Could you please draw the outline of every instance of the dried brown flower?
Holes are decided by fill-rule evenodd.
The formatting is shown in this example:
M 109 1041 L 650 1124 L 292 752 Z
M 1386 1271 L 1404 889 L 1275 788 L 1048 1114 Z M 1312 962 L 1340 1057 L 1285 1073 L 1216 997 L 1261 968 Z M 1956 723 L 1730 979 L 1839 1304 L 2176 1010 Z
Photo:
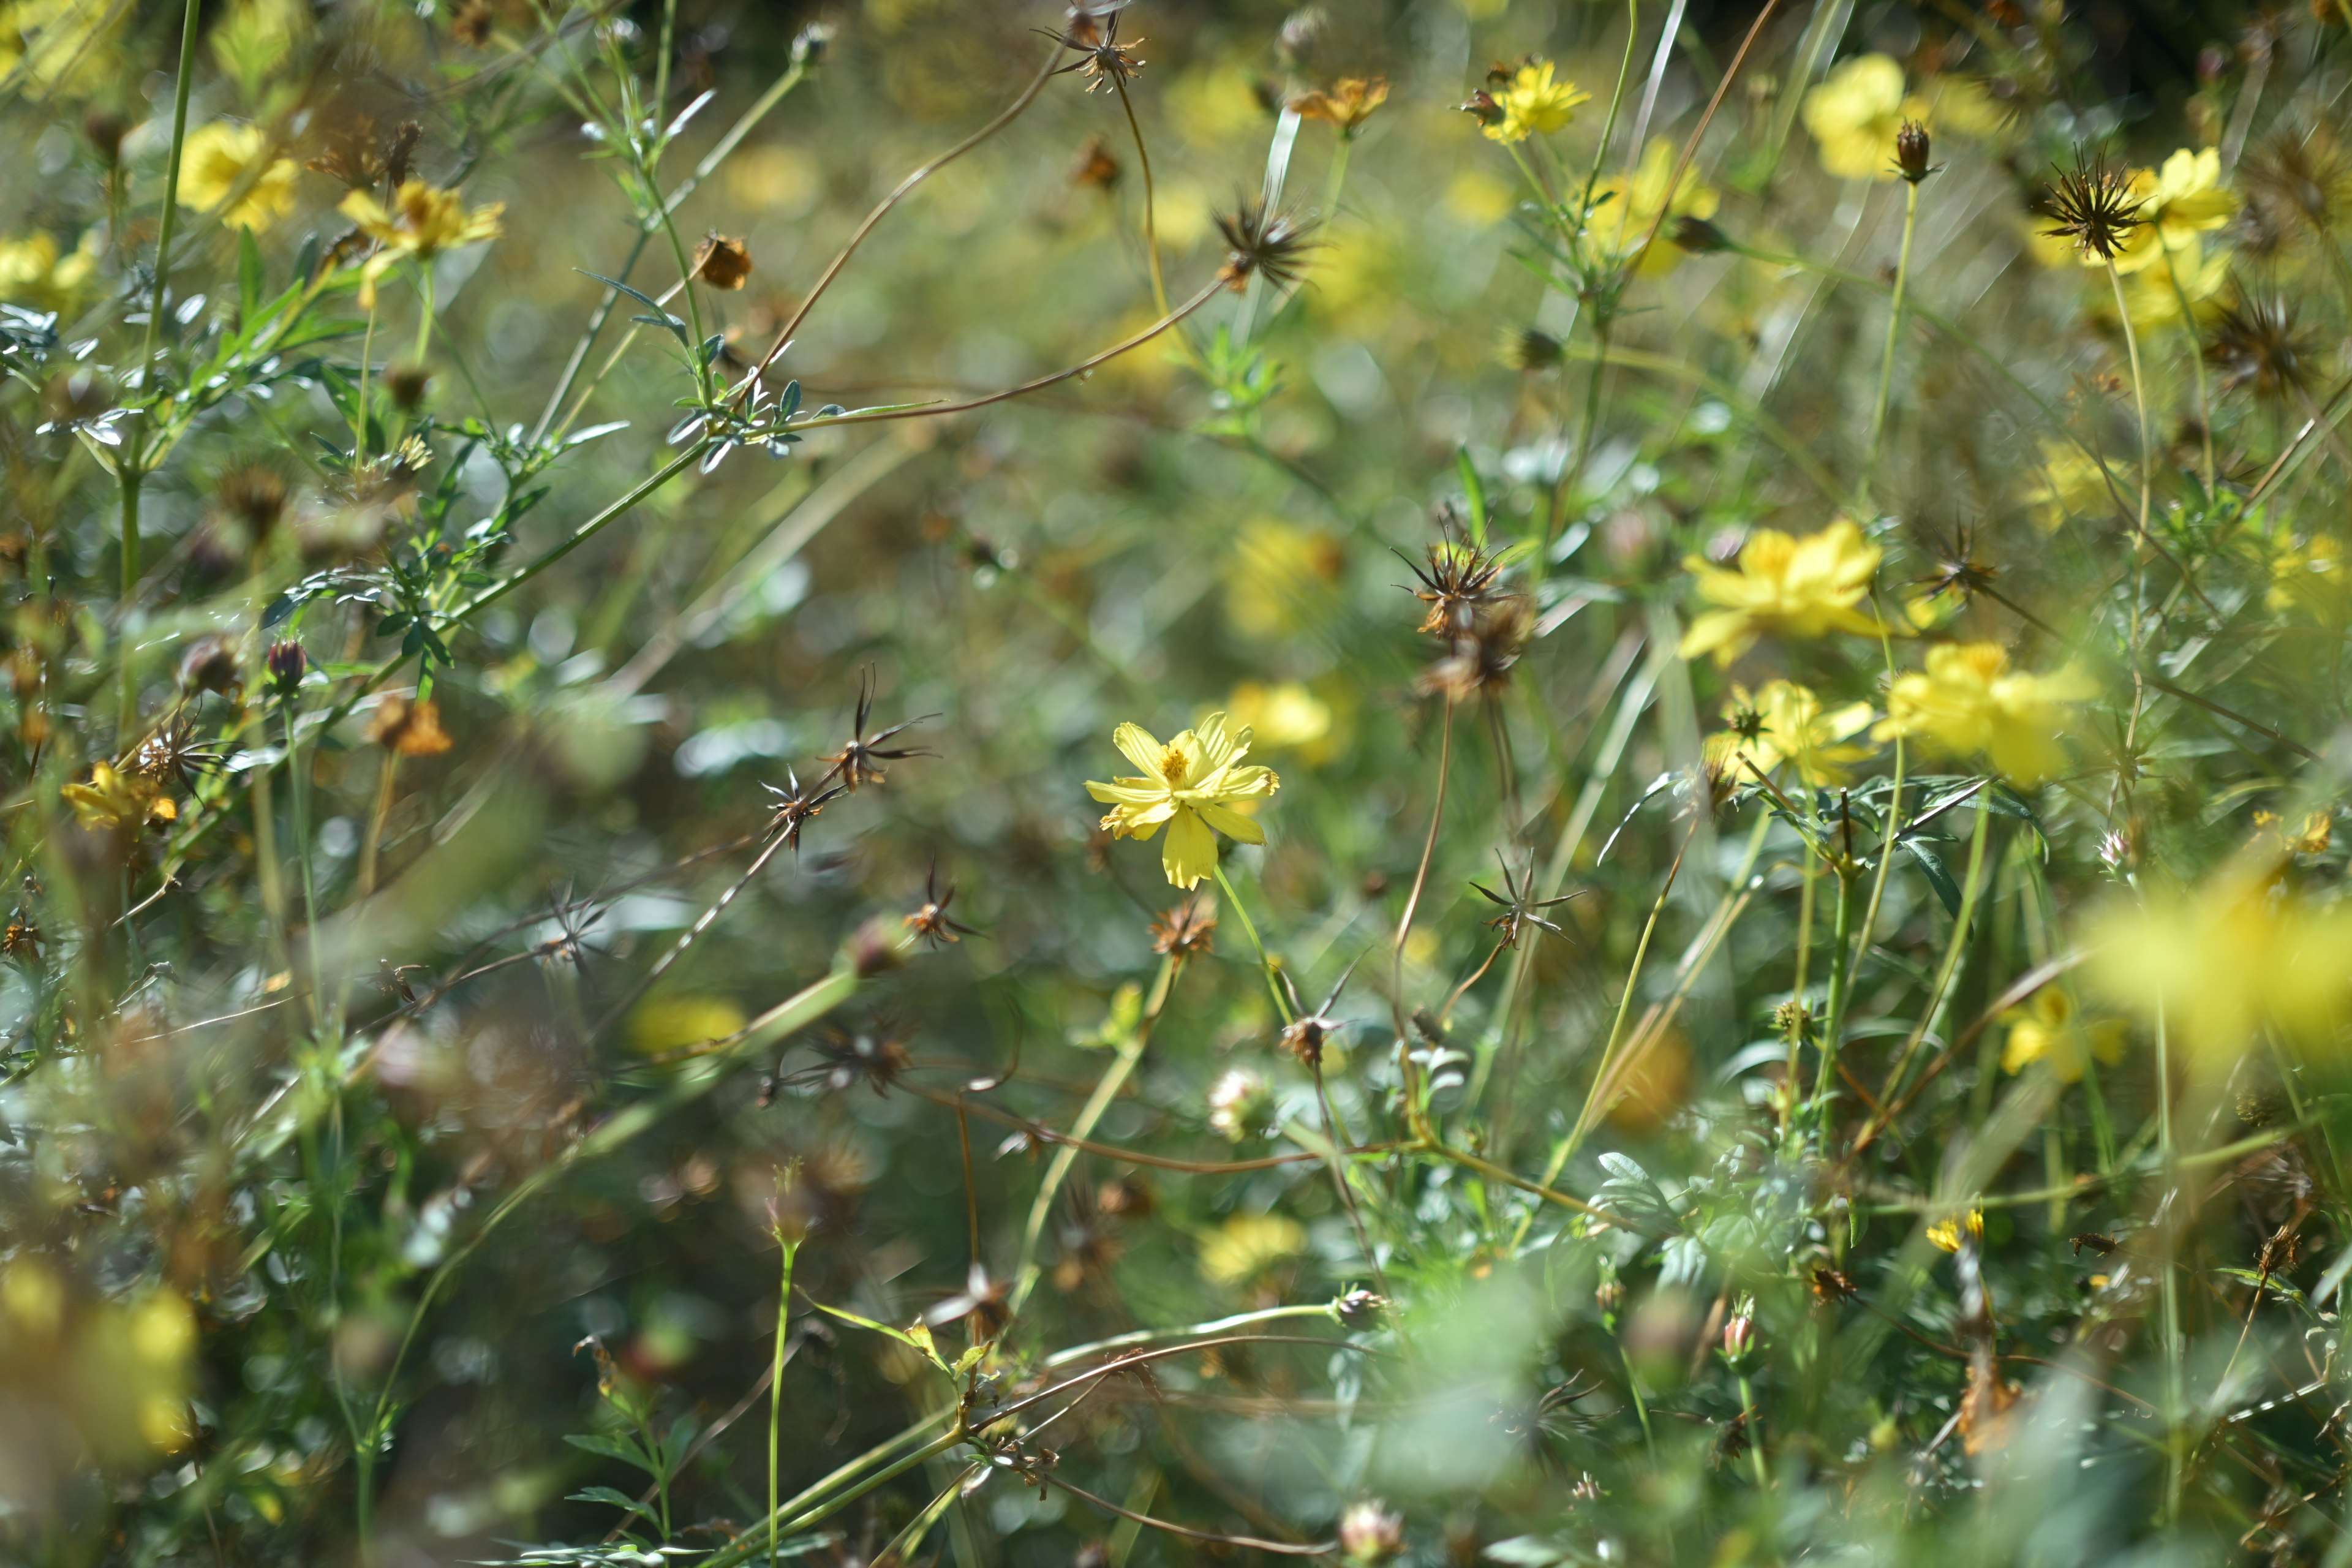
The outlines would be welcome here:
M 1334 125 L 1343 138 L 1353 139 L 1371 115 L 1390 96 L 1390 85 L 1385 78 L 1345 78 L 1338 79 L 1329 89 L 1314 89 L 1291 96 L 1286 106 L 1303 118 L 1320 120 Z
M 725 237 L 713 231 L 707 235 L 698 250 L 694 275 L 712 288 L 723 290 L 739 290 L 744 287 L 754 268 L 746 244 L 742 239 Z
M 1149 928 L 1154 952 L 1180 959 L 1195 956 L 1207 956 L 1213 950 L 1213 936 L 1218 921 L 1213 904 L 1198 898 L 1182 900 L 1151 920 Z
M 1457 700 L 1500 689 L 1508 682 L 1510 672 L 1534 633 L 1534 613 L 1531 601 L 1524 595 L 1510 595 L 1479 606 L 1469 626 L 1453 637 L 1448 650 L 1423 671 L 1416 686 L 1427 695 L 1447 695 Z
M 1082 147 L 1071 171 L 1070 178 L 1073 184 L 1107 190 L 1116 184 L 1121 174 L 1120 165 L 1110 153 L 1107 139 L 1099 133 L 1090 135 Z
M 1233 214 L 1217 216 L 1215 222 L 1226 243 L 1229 257 L 1217 276 L 1236 292 L 1243 289 L 1252 276 L 1264 277 L 1270 287 L 1284 288 L 1297 281 L 1303 272 L 1307 253 L 1317 247 L 1309 226 L 1289 214 L 1270 211 L 1261 200 L 1244 200 Z
M 2140 224 L 2141 199 L 2133 193 L 2128 176 L 2109 163 L 2104 155 L 2078 154 L 2074 168 L 2058 172 L 2042 205 L 2053 225 L 2042 232 L 2072 241 L 2081 252 L 2110 262 L 2122 251 L 2126 235 Z
M 2281 400 L 2307 392 L 2314 356 L 2314 342 L 2300 325 L 2298 309 L 2284 295 L 2241 290 L 2234 300 L 2221 308 L 2210 327 L 2203 351 L 2206 361 L 2219 371 L 2224 389 L 2249 387 L 2259 396 Z
M 1076 71 L 1087 78 L 1088 93 L 1107 88 L 1121 89 L 1147 63 L 1135 56 L 1134 49 L 1146 40 L 1139 39 L 1124 46 L 1118 41 L 1120 6 L 1074 5 L 1062 32 L 1053 35 L 1065 48 L 1075 51 L 1079 58 L 1057 68 L 1055 75 Z
M 437 705 L 429 699 L 416 699 L 395 693 L 383 698 L 365 732 L 368 740 L 404 758 L 437 755 L 447 752 L 453 743 L 440 725 Z
M 902 919 L 916 939 L 936 947 L 959 941 L 961 934 L 975 934 L 973 929 L 953 920 L 946 912 L 956 892 L 951 884 L 943 893 L 937 884 L 937 866 L 934 862 L 927 878 L 924 904 Z

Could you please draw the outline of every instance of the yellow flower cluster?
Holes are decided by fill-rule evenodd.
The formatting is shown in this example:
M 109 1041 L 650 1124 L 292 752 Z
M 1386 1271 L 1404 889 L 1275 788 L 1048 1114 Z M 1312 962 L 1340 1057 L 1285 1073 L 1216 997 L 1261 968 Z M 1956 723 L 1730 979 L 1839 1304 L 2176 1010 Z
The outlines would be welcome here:
M 2008 652 L 1996 643 L 1944 644 L 1928 650 L 1926 673 L 1908 673 L 1895 679 L 1889 694 L 1888 716 L 1873 733 L 1876 740 L 1919 737 L 1937 750 L 1958 755 L 1984 754 L 1996 771 L 2020 784 L 2040 783 L 2064 769 L 2067 755 L 2061 742 L 2068 706 L 2086 700 L 2096 692 L 2088 677 L 2070 668 L 2045 676 L 2011 670 Z
M 1549 61 L 1531 61 L 1523 65 L 1492 94 L 1501 114 L 1482 128 L 1484 135 L 1498 142 L 1514 143 L 1526 141 L 1531 134 L 1555 132 L 1570 124 L 1578 107 L 1590 100 L 1591 95 L 1567 80 L 1555 79 L 1555 66 Z
M 142 774 L 121 771 L 104 762 L 94 764 L 89 783 L 67 783 L 59 791 L 83 827 L 134 831 L 146 826 L 165 826 L 177 819 L 177 805 L 163 794 L 157 781 Z
M 1195 729 L 1184 731 L 1164 745 L 1135 723 L 1122 723 L 1114 733 L 1114 742 L 1143 775 L 1106 783 L 1088 781 L 1086 786 L 1096 801 L 1114 806 L 1099 825 L 1115 837 L 1150 840 L 1164 823 L 1169 830 L 1163 847 L 1163 868 L 1171 885 L 1190 889 L 1213 873 L 1219 860 L 1214 833 L 1221 831 L 1244 843 L 1263 844 L 1264 831 L 1245 813 L 1280 788 L 1278 776 L 1263 765 L 1242 765 L 1253 738 L 1249 730 L 1229 731 L 1223 712 L 1212 714 Z
M 1973 1206 L 1963 1215 L 1950 1216 L 1929 1225 L 1926 1234 L 1930 1243 L 1947 1253 L 1958 1253 L 1964 1234 L 1969 1239 L 1981 1239 L 1984 1228 L 1983 1212 L 1980 1206 Z
M 56 239 L 49 233 L 38 232 L 16 239 L 0 241 L 0 301 L 59 311 L 70 310 L 96 279 L 98 258 L 88 238 L 73 252 L 62 254 Z
M 1855 607 L 1867 594 L 1882 553 L 1851 521 L 1842 519 L 1819 532 L 1799 539 L 1775 530 L 1759 530 L 1749 537 L 1735 568 L 1724 568 L 1694 554 L 1685 560 L 1703 598 L 1717 607 L 1698 616 L 1688 630 L 1679 650 L 1685 658 L 1711 653 L 1718 664 L 1728 665 L 1767 634 L 1811 639 L 1839 630 L 1875 636 L 1878 622 Z

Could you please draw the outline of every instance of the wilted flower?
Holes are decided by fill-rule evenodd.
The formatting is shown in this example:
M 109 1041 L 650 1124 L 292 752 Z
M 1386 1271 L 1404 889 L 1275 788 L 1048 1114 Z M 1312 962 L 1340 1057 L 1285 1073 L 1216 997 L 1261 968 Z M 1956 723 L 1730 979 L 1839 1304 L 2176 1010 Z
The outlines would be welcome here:
M 1842 179 L 1893 180 L 1899 171 L 1895 162 L 1896 138 L 1905 121 L 1924 122 L 1929 111 L 1925 100 L 1906 95 L 1903 67 L 1888 55 L 1873 53 L 1846 60 L 1805 95 L 1800 112 L 1826 173 Z
M 1654 137 L 1633 174 L 1612 176 L 1595 186 L 1595 205 L 1587 221 L 1587 233 L 1593 247 L 1622 262 L 1640 247 L 1633 270 L 1641 277 L 1664 276 L 1680 264 L 1685 249 L 1676 240 L 1677 224 L 1658 222 L 1662 207 L 1669 220 L 1685 218 L 1702 221 L 1712 218 L 1719 207 L 1719 194 L 1701 182 L 1695 168 L 1687 167 L 1675 179 L 1678 151 L 1671 140 Z M 1654 226 L 1670 242 L 1663 247 L 1648 242 Z
M 1970 1239 L 1981 1239 L 1984 1227 L 1984 1219 L 1981 1206 L 1973 1206 L 1964 1215 L 1948 1216 L 1930 1225 L 1927 1231 L 1927 1239 L 1938 1248 L 1948 1253 L 1958 1253 L 1964 1235 Z
M 1101 17 L 1082 5 L 1072 8 L 1066 30 L 1055 36 L 1064 47 L 1076 52 L 1079 58 L 1058 68 L 1055 74 L 1076 71 L 1087 78 L 1087 93 L 1105 87 L 1118 89 L 1132 79 L 1145 65 L 1132 51 L 1145 40 L 1138 39 L 1127 46 L 1118 43 L 1119 18 L 1116 11 Z
M 1351 139 L 1360 133 L 1362 125 L 1389 97 L 1390 87 L 1386 78 L 1342 78 L 1328 90 L 1315 89 L 1291 96 L 1286 106 L 1303 118 L 1317 119 L 1333 124 L 1344 139 Z
M 1510 73 L 1490 73 L 1491 96 L 1483 94 L 1498 112 L 1490 121 L 1482 114 L 1484 135 L 1505 144 L 1521 142 L 1537 133 L 1550 133 L 1565 128 L 1572 121 L 1575 110 L 1591 97 L 1570 81 L 1555 79 L 1555 68 L 1551 61 L 1530 59 Z
M 366 190 L 349 192 L 338 209 L 380 247 L 362 268 L 362 306 L 373 306 L 376 282 L 404 257 L 427 264 L 442 251 L 473 242 L 495 238 L 501 233 L 502 202 L 467 210 L 459 194 L 412 178 L 399 185 L 389 209 Z
M 1208 1093 L 1209 1125 L 1230 1142 L 1238 1142 L 1266 1125 L 1273 1112 L 1272 1089 L 1264 1076 L 1248 1068 L 1229 1068 L 1214 1081 Z
M 1840 630 L 1874 636 L 1878 623 L 1853 607 L 1866 595 L 1882 554 L 1850 520 L 1841 519 L 1824 530 L 1799 540 L 1775 530 L 1759 530 L 1749 537 L 1735 568 L 1723 568 L 1696 554 L 1685 558 L 1685 566 L 1696 578 L 1701 597 L 1718 607 L 1698 616 L 1686 633 L 1679 650 L 1685 658 L 1712 652 L 1717 663 L 1728 665 L 1766 633 L 1809 639 Z
M 440 725 L 437 705 L 429 699 L 415 699 L 396 693 L 384 697 L 366 731 L 367 739 L 402 757 L 435 756 L 449 751 L 452 742 Z
M 247 227 L 260 231 L 294 206 L 299 171 L 292 159 L 276 155 L 267 133 L 260 126 L 217 120 L 189 132 L 184 144 L 177 195 L 180 205 L 205 212 L 232 200 L 232 193 L 242 192 L 220 215 L 230 228 Z
M 1150 839 L 1164 823 L 1170 829 L 1163 849 L 1163 865 L 1171 886 L 1192 889 L 1213 870 L 1218 858 L 1214 832 L 1221 831 L 1244 843 L 1263 844 L 1264 831 L 1241 809 L 1276 793 L 1280 779 L 1263 765 L 1240 765 L 1252 740 L 1248 729 L 1228 733 L 1223 713 L 1216 713 L 1165 745 L 1133 723 L 1122 723 L 1114 733 L 1114 743 L 1144 774 L 1107 783 L 1089 781 L 1086 786 L 1096 800 L 1115 806 L 1100 822 L 1103 828 L 1117 837 Z
M 1729 729 L 1707 740 L 1709 754 L 1721 753 L 1727 767 L 1738 755 L 1744 755 L 1767 775 L 1784 763 L 1792 765 L 1799 778 L 1808 785 L 1830 785 L 1843 782 L 1851 767 L 1869 758 L 1874 747 L 1843 743 L 1867 728 L 1874 715 L 1871 703 L 1859 701 L 1828 711 L 1810 688 L 1778 679 L 1755 694 L 1737 685 L 1725 711 Z
M 1178 959 L 1212 953 L 1217 921 L 1213 903 L 1206 899 L 1188 898 L 1150 920 L 1149 930 L 1153 952 Z
M 1226 244 L 1228 255 L 1217 276 L 1236 292 L 1244 289 L 1251 277 L 1263 277 L 1270 288 L 1282 289 L 1297 281 L 1304 270 L 1307 253 L 1318 247 L 1309 237 L 1312 227 L 1289 214 L 1272 210 L 1261 200 L 1244 200 L 1233 214 L 1218 214 L 1214 222 Z
M 956 892 L 952 885 L 941 892 L 937 881 L 937 867 L 934 863 L 927 877 L 924 901 L 917 910 L 903 917 L 903 922 L 912 937 L 935 948 L 958 942 L 961 934 L 976 934 L 973 929 L 950 918 L 946 912 Z
M 754 268 L 744 239 L 724 237 L 714 231 L 706 236 L 698 250 L 694 275 L 711 287 L 723 290 L 740 290 Z
M 1377 1500 L 1365 1499 L 1351 1503 L 1342 1514 L 1339 1528 L 1339 1539 L 1344 1558 L 1361 1568 L 1375 1568 L 1396 1558 L 1404 1549 L 1402 1516 Z
M 2008 652 L 1994 642 L 1938 646 L 1928 650 L 1926 673 L 1907 673 L 1895 680 L 1889 693 L 1888 716 L 1872 733 L 1882 742 L 1901 736 L 1921 737 L 1943 751 L 1957 754 L 1984 753 L 1996 770 L 2019 784 L 2036 784 L 2063 770 L 2067 757 L 2059 739 L 2067 722 L 2065 707 L 2088 700 L 2097 689 L 2088 677 L 2070 667 L 2047 676 L 2011 670 Z
M 1502 688 L 1535 631 L 1535 616 L 1531 596 L 1511 593 L 1477 606 L 1466 627 L 1458 628 L 1450 638 L 1448 648 L 1416 678 L 1416 688 L 1426 694 L 1444 694 L 1457 701 Z
M 2000 1019 L 2009 1029 L 2001 1060 L 2003 1070 L 2015 1075 L 2037 1061 L 2046 1063 L 2053 1079 L 2070 1085 L 2083 1079 L 2089 1059 L 2110 1066 L 2123 1059 L 2126 1026 L 2119 1020 L 2104 1020 L 2085 1026 L 2078 1017 L 2074 1003 L 2062 986 L 2044 986 L 2027 1005 L 2003 1012 Z

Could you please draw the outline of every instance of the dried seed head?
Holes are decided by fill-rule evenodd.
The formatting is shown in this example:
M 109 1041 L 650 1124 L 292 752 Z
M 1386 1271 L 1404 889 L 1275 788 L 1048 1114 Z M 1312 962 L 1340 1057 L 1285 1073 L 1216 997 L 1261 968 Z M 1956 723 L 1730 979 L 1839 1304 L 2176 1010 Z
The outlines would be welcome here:
M 2284 295 L 2242 291 L 2233 301 L 2222 307 L 2215 317 L 2203 350 L 2207 362 L 2220 371 L 2223 388 L 2250 387 L 2257 395 L 2280 401 L 2308 390 L 2313 360 L 2314 343 L 2300 325 L 2296 307 Z
M 1207 955 L 1213 952 L 1213 937 L 1218 922 L 1213 905 L 1203 899 L 1189 899 L 1162 912 L 1150 922 L 1149 930 L 1154 952 L 1179 959 Z
M 1296 282 L 1303 272 L 1308 252 L 1318 247 L 1309 237 L 1312 227 L 1289 214 L 1269 210 L 1261 200 L 1244 200 L 1232 215 L 1219 215 L 1214 220 L 1226 244 L 1229 257 L 1217 276 L 1236 292 L 1244 289 L 1251 277 L 1263 277 L 1270 287 L 1281 289 Z
M 2140 224 L 2141 199 L 2133 194 L 2127 175 L 2108 163 L 2104 154 L 2087 155 L 2078 153 L 2074 166 L 2057 174 L 2042 205 L 2053 225 L 2043 233 L 2071 240 L 2082 253 L 2110 262 L 2121 252 L 2126 236 Z
M 1895 138 L 1895 167 L 1901 178 L 1915 185 L 1937 170 L 1930 164 L 1932 143 L 1926 127 L 1917 121 L 1906 120 L 1901 125 Z
M 431 381 L 432 374 L 428 367 L 419 364 L 397 364 L 388 367 L 383 374 L 383 384 L 394 405 L 404 413 L 415 413 L 423 404 Z
M 1538 329 L 1528 328 L 1505 331 L 1502 342 L 1502 358 L 1506 363 L 1519 371 L 1532 373 L 1556 368 L 1562 361 L 1564 346 L 1560 340 Z
M 282 518 L 288 500 L 288 487 L 276 471 L 255 465 L 234 469 L 222 477 L 215 486 L 215 497 L 220 511 L 241 530 L 249 546 L 257 547 L 268 539 Z

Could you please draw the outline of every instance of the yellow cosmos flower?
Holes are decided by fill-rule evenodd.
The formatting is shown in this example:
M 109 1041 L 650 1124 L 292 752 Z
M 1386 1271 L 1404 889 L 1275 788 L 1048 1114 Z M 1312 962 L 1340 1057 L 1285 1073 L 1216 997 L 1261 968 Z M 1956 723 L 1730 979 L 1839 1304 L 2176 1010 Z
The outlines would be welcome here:
M 1654 138 L 1633 174 L 1611 177 L 1594 187 L 1598 205 L 1587 223 L 1591 243 L 1608 254 L 1622 258 L 1633 247 L 1642 246 L 1664 209 L 1667 217 L 1711 218 L 1719 208 L 1719 193 L 1699 182 L 1696 170 L 1687 167 L 1667 197 L 1678 150 L 1667 138 Z M 1685 253 L 1672 243 L 1644 248 L 1633 268 L 1638 276 L 1663 276 L 1677 267 Z M 1662 238 L 1669 226 L 1661 226 Z
M 1870 703 L 1859 702 L 1826 711 L 1817 695 L 1806 687 L 1778 679 L 1755 694 L 1737 685 L 1724 711 L 1729 729 L 1707 740 L 1708 755 L 1728 770 L 1742 754 L 1767 775 L 1786 763 L 1807 785 L 1833 785 L 1845 780 L 1852 766 L 1872 756 L 1874 747 L 1843 743 L 1867 728 L 1874 715 Z
M 2119 1062 L 2124 1055 L 2126 1026 L 2120 1020 L 2109 1019 L 2085 1025 L 2079 1020 L 2074 1002 L 2061 987 L 2045 986 L 2025 1005 L 2004 1012 L 1999 1020 L 2009 1027 L 2001 1061 L 2003 1070 L 2015 1075 L 2036 1062 L 2044 1062 L 2057 1081 L 2071 1085 L 2084 1078 L 2086 1061 L 2093 1058 L 2108 1067 Z
M 1926 121 L 1930 108 L 1923 99 L 1906 96 L 1902 66 L 1888 55 L 1870 54 L 1846 60 L 1804 96 L 1801 112 L 1804 124 L 1816 143 L 1820 161 L 1826 173 L 1842 179 L 1891 180 L 1896 177 L 1894 157 L 1895 136 L 1904 120 Z
M 467 210 L 458 194 L 412 178 L 400 185 L 389 210 L 368 191 L 355 190 L 347 195 L 339 209 L 380 247 L 363 268 L 360 303 L 373 306 L 376 281 L 405 256 L 427 265 L 440 252 L 472 242 L 495 238 L 501 233 L 502 202 Z
M 1969 1238 L 1981 1239 L 1984 1227 L 1983 1213 L 1980 1206 L 1972 1208 L 1964 1215 L 1951 1216 L 1930 1225 L 1927 1231 L 1927 1239 L 1940 1249 L 1948 1253 L 1955 1253 L 1958 1250 L 1964 1231 Z
M 1571 122 L 1575 109 L 1591 97 L 1570 81 L 1555 79 L 1555 66 L 1549 61 L 1531 61 L 1518 68 L 1508 82 L 1492 93 L 1503 114 L 1482 129 L 1486 138 L 1510 144 L 1527 140 L 1531 134 L 1555 132 Z
M 1842 519 L 1819 532 L 1799 539 L 1774 530 L 1758 530 L 1748 540 L 1735 568 L 1725 569 L 1694 554 L 1684 564 L 1696 578 L 1701 597 L 1717 607 L 1697 616 L 1685 635 L 1679 652 L 1686 658 L 1711 652 L 1718 664 L 1727 665 L 1768 633 L 1803 638 L 1819 637 L 1837 629 L 1874 636 L 1878 623 L 1853 607 L 1865 596 L 1882 553 L 1851 521 Z
M 1901 736 L 1922 737 L 1938 750 L 1957 754 L 1984 753 L 1997 771 L 2020 784 L 2038 783 L 2063 770 L 2067 757 L 2059 737 L 2066 721 L 2065 707 L 2094 696 L 2096 689 L 2088 677 L 2070 668 L 2044 676 L 2011 670 L 2008 652 L 1996 643 L 1936 646 L 1927 652 L 1927 671 L 1898 677 L 1889 692 L 1888 717 L 1873 732 L 1882 742 Z
M 2282 893 L 2269 871 L 2273 859 L 2262 856 L 2224 872 L 2202 887 L 2112 910 L 2092 931 L 2091 980 L 2114 1002 L 2154 1022 L 2159 1005 L 2170 1037 L 2225 1062 L 2251 1047 L 2265 1024 L 2294 1038 L 2321 1042 L 2334 1037 L 2352 1013 L 2352 904 L 2317 907 Z
M 189 133 L 184 143 L 177 195 L 179 205 L 205 212 L 228 203 L 221 218 L 229 228 L 250 227 L 257 233 L 293 209 L 299 169 L 291 159 L 275 155 L 267 133 L 258 126 L 216 120 Z
M 1279 778 L 1265 765 L 1241 765 L 1252 738 L 1249 729 L 1229 731 L 1221 711 L 1164 745 L 1135 723 L 1122 723 L 1114 733 L 1114 742 L 1144 775 L 1086 784 L 1094 799 L 1115 807 L 1100 822 L 1114 837 L 1149 840 L 1163 823 L 1170 828 L 1163 847 L 1163 868 L 1171 885 L 1189 889 L 1212 874 L 1217 864 L 1216 831 L 1250 844 L 1263 844 L 1264 831 L 1244 813 L 1279 789 Z
M 2219 251 L 2209 259 L 2204 256 L 2201 244 L 2193 234 L 2169 251 L 2169 267 L 2158 262 L 2132 274 L 2125 285 L 2126 304 L 2135 328 L 2148 329 L 2170 325 L 2180 319 L 2182 300 L 2185 296 L 2193 317 L 2200 321 L 2210 318 L 2219 310 L 2219 298 L 2230 276 L 2230 256 Z
M 163 826 L 177 819 L 176 804 L 162 794 L 157 781 L 137 774 L 120 772 L 110 763 L 94 763 L 89 783 L 69 783 L 61 787 L 60 795 L 73 809 L 81 826 L 95 828 L 132 829 L 150 825 Z
M 1235 1215 L 1203 1243 L 1201 1255 L 1202 1272 L 1215 1283 L 1231 1286 L 1244 1284 L 1282 1263 L 1305 1252 L 1307 1233 L 1297 1222 L 1277 1215 Z
M 2224 227 L 2238 212 L 2238 197 L 2221 184 L 2219 150 L 2210 147 L 2199 151 L 2178 149 L 2158 170 L 2135 170 L 2129 192 L 2140 200 L 2140 223 L 2126 235 L 2122 250 L 2116 259 L 2117 271 L 2128 274 L 2156 266 L 2167 251 L 2177 252 L 2198 242 L 2198 236 Z M 2086 257 L 2085 265 L 2101 266 L 2096 257 Z
M 57 240 L 47 232 L 37 232 L 20 238 L 0 242 L 0 300 L 60 312 L 69 310 L 96 278 L 98 257 L 86 239 L 81 247 L 61 256 Z
M 2045 438 L 2041 443 L 2042 474 L 2025 497 L 2032 521 L 2044 532 L 2053 532 L 2072 516 L 2113 510 L 2116 497 L 2100 465 L 2074 444 Z
M 1297 749 L 1309 763 L 1328 758 L 1334 717 L 1330 706 L 1302 683 L 1289 682 L 1270 685 L 1244 680 L 1234 687 L 1227 710 L 1231 722 L 1270 752 Z

